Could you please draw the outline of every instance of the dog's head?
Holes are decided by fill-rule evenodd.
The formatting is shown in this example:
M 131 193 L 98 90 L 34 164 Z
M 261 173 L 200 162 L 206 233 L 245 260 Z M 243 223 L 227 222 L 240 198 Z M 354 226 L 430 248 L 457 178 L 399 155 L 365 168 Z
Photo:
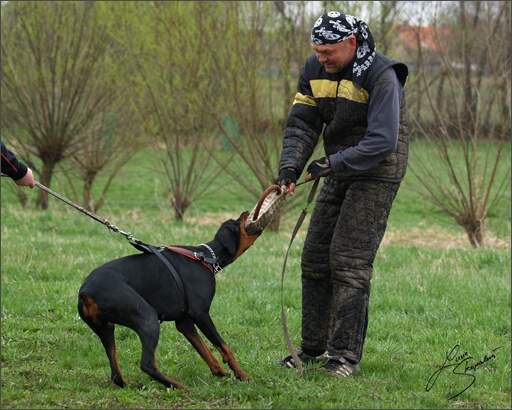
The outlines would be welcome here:
M 225 260 L 224 266 L 231 263 L 237 259 L 241 255 L 251 246 L 261 234 L 263 230 L 262 229 L 252 234 L 246 233 L 245 224 L 250 212 L 244 211 L 237 220 L 229 220 L 223 223 L 215 235 L 215 240 L 220 241 L 229 254 L 231 256 Z M 223 264 L 220 261 L 221 267 Z

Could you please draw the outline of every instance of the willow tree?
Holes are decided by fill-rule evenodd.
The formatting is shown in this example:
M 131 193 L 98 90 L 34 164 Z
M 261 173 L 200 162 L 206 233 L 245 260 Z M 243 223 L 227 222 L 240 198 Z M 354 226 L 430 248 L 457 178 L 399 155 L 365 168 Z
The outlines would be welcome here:
M 110 48 L 112 40 L 94 2 L 9 2 L 2 7 L 1 56 L 1 111 L 2 139 L 15 140 L 28 155 L 33 154 L 38 160 L 30 164 L 43 185 L 50 186 L 57 164 L 78 153 L 83 146 L 83 136 L 97 131 L 100 117 L 109 111 L 118 94 L 112 71 L 108 69 Z M 48 206 L 47 191 L 39 190 L 36 207 L 45 210 Z
M 489 214 L 510 192 L 510 116 L 511 62 L 510 2 L 464 2 L 460 1 L 452 10 L 443 7 L 443 12 L 452 11 L 453 20 L 450 28 L 435 26 L 436 41 L 439 46 L 439 55 L 442 69 L 437 73 L 420 72 L 419 78 L 424 88 L 424 100 L 427 104 L 427 114 L 412 116 L 414 128 L 428 142 L 426 151 L 417 150 L 411 153 L 410 169 L 419 180 L 423 197 L 448 215 L 465 230 L 472 246 L 480 247 L 485 245 L 486 220 Z M 418 51 L 422 54 L 421 36 L 418 36 Z M 430 152 L 430 157 L 424 154 Z
M 138 118 L 154 146 L 154 161 L 150 167 L 163 178 L 168 189 L 168 194 L 176 219 L 182 220 L 189 206 L 203 196 L 212 192 L 212 182 L 218 174 L 210 152 L 215 148 L 215 135 L 217 131 L 209 108 L 210 100 L 216 91 L 216 81 L 207 73 L 215 54 L 211 51 L 214 46 L 212 22 L 217 12 L 217 2 L 140 2 L 140 4 L 123 3 L 119 4 L 113 3 L 113 7 L 125 17 L 119 22 L 125 35 L 123 45 L 130 58 L 131 81 L 138 94 L 133 102 L 137 108 Z

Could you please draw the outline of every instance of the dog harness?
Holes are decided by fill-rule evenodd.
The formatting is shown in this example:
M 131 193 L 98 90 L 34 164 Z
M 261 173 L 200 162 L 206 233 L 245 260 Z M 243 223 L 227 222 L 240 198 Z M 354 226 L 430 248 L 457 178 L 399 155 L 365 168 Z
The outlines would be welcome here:
M 211 247 L 205 244 L 201 244 L 198 246 L 202 246 L 207 248 L 211 255 L 211 257 L 206 257 L 203 252 L 198 252 L 185 248 L 173 246 L 169 246 L 164 248 L 171 251 L 201 262 L 207 268 L 215 275 L 221 271 L 222 267 L 218 264 L 216 255 Z
M 196 252 L 186 248 L 171 246 L 160 246 L 156 247 L 137 240 L 137 242 L 131 242 L 129 243 L 137 249 L 146 253 L 150 253 L 156 255 L 169 271 L 172 275 L 178 287 L 184 306 L 186 306 L 186 295 L 183 283 L 179 274 L 170 261 L 162 255 L 162 251 L 167 250 L 171 251 L 201 262 L 206 267 L 215 275 L 222 270 L 221 266 L 218 264 L 216 255 L 211 247 L 205 244 L 198 245 L 205 247 L 210 253 L 212 257 L 206 257 L 203 252 Z
M 140 241 L 132 242 L 129 243 L 137 249 L 146 253 L 151 253 L 158 256 L 172 273 L 178 283 L 181 282 L 178 275 L 174 268 L 175 267 L 169 268 L 170 262 L 162 259 L 161 252 L 164 250 L 168 250 L 182 255 L 194 260 L 201 262 L 203 266 L 207 267 L 214 275 L 222 271 L 222 267 L 217 263 L 218 259 L 212 248 L 206 244 L 202 244 L 198 245 L 206 248 L 210 253 L 211 257 L 206 257 L 204 252 L 197 252 L 186 248 L 174 246 L 154 246 L 143 243 Z

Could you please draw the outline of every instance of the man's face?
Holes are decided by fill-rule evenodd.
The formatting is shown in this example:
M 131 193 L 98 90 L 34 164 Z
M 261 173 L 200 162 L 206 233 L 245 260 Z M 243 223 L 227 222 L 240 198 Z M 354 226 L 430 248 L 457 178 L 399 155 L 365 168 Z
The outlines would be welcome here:
M 340 71 L 348 65 L 354 56 L 355 50 L 356 40 L 353 35 L 346 40 L 338 43 L 332 44 L 320 45 L 312 44 L 311 47 L 315 51 L 317 59 L 318 59 L 328 73 L 335 73 Z

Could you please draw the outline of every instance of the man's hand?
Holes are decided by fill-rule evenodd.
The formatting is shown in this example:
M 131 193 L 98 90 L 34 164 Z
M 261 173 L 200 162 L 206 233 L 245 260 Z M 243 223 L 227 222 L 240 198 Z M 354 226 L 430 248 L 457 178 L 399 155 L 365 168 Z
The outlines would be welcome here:
M 276 179 L 274 183 L 279 186 L 286 185 L 286 193 L 293 195 L 295 188 L 297 180 L 297 175 L 294 169 L 289 168 L 287 169 L 283 169 L 279 175 Z
M 29 167 L 27 171 L 26 175 L 20 179 L 14 181 L 17 185 L 22 186 L 27 186 L 31 188 L 35 188 L 35 182 L 32 171 Z
M 307 169 L 306 181 L 313 180 L 317 179 L 321 177 L 324 177 L 332 173 L 333 171 L 329 163 L 328 157 L 324 157 L 310 163 Z

